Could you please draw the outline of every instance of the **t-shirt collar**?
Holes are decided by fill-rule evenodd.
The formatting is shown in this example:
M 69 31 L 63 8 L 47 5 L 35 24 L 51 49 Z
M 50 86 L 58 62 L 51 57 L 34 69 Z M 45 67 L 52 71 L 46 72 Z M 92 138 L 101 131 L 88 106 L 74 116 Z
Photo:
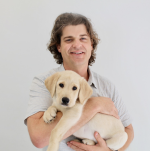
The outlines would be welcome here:
M 93 73 L 90 67 L 88 67 L 89 78 L 88 81 L 89 85 L 95 88 L 97 88 L 96 85 L 96 83 L 94 79 Z

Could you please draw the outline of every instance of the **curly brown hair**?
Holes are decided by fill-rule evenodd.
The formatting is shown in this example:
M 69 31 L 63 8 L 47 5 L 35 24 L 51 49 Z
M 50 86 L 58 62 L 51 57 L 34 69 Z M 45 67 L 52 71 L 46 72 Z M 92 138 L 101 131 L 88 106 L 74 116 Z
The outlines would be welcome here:
M 60 45 L 61 41 L 61 39 L 63 28 L 69 25 L 75 25 L 84 24 L 90 37 L 91 41 L 93 45 L 93 50 L 90 58 L 89 61 L 88 65 L 92 65 L 95 61 L 96 57 L 96 53 L 95 53 L 97 46 L 99 42 L 99 39 L 97 34 L 93 29 L 92 25 L 89 19 L 88 19 L 84 16 L 80 14 L 70 13 L 63 13 L 56 18 L 53 29 L 52 29 L 50 41 L 48 44 L 48 50 L 52 53 L 54 58 L 55 58 L 56 62 L 56 63 L 61 64 L 63 63 L 63 59 L 61 53 L 57 50 L 57 46 Z

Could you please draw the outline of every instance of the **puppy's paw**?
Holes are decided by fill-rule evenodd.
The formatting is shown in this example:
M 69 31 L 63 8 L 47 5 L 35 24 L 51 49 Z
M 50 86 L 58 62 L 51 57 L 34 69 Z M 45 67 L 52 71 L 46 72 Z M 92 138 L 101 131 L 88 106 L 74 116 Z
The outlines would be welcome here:
M 90 145 L 95 145 L 95 142 L 92 140 L 86 139 L 84 139 L 82 140 L 83 144 Z
M 82 141 L 78 139 L 75 139 L 71 141 L 75 141 L 81 143 L 82 143 Z
M 45 122 L 45 123 L 49 123 L 53 122 L 55 118 L 57 113 L 57 109 L 54 107 L 52 106 L 48 108 L 49 109 L 45 111 L 43 117 L 43 118 Z

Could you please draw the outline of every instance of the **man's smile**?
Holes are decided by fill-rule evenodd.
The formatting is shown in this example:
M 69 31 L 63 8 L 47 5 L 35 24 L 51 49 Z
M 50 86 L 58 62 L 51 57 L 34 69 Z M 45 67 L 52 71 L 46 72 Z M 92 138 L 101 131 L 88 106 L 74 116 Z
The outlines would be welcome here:
M 81 57 L 86 53 L 82 51 L 77 51 L 75 52 L 70 52 L 71 55 L 77 57 Z

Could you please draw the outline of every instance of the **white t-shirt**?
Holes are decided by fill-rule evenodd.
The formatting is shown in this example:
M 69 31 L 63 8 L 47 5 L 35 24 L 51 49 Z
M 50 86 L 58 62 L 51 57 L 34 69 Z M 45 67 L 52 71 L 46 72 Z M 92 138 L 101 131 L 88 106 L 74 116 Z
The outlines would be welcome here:
M 125 127 L 126 127 L 131 124 L 132 119 L 131 118 L 118 92 L 115 87 L 110 81 L 103 77 L 92 71 L 91 71 L 90 67 L 88 68 L 89 76 L 88 82 L 91 87 L 93 90 L 92 98 L 93 97 L 101 97 L 99 96 L 111 98 L 114 103 L 116 108 L 117 108 L 119 116 L 124 126 Z M 45 86 L 45 79 L 53 74 L 57 72 L 63 71 L 65 70 L 62 64 L 60 67 L 53 69 L 50 71 L 44 74 L 34 77 L 31 87 L 30 92 L 30 99 L 28 103 L 27 113 L 24 121 L 25 125 L 28 117 L 40 111 L 46 111 L 48 108 L 52 103 L 52 98 L 49 92 Z M 72 140 L 75 138 L 73 135 L 60 142 L 59 151 L 74 151 L 66 145 L 67 142 Z M 42 151 L 46 151 L 47 147 L 46 147 L 42 149 L 44 150 Z

